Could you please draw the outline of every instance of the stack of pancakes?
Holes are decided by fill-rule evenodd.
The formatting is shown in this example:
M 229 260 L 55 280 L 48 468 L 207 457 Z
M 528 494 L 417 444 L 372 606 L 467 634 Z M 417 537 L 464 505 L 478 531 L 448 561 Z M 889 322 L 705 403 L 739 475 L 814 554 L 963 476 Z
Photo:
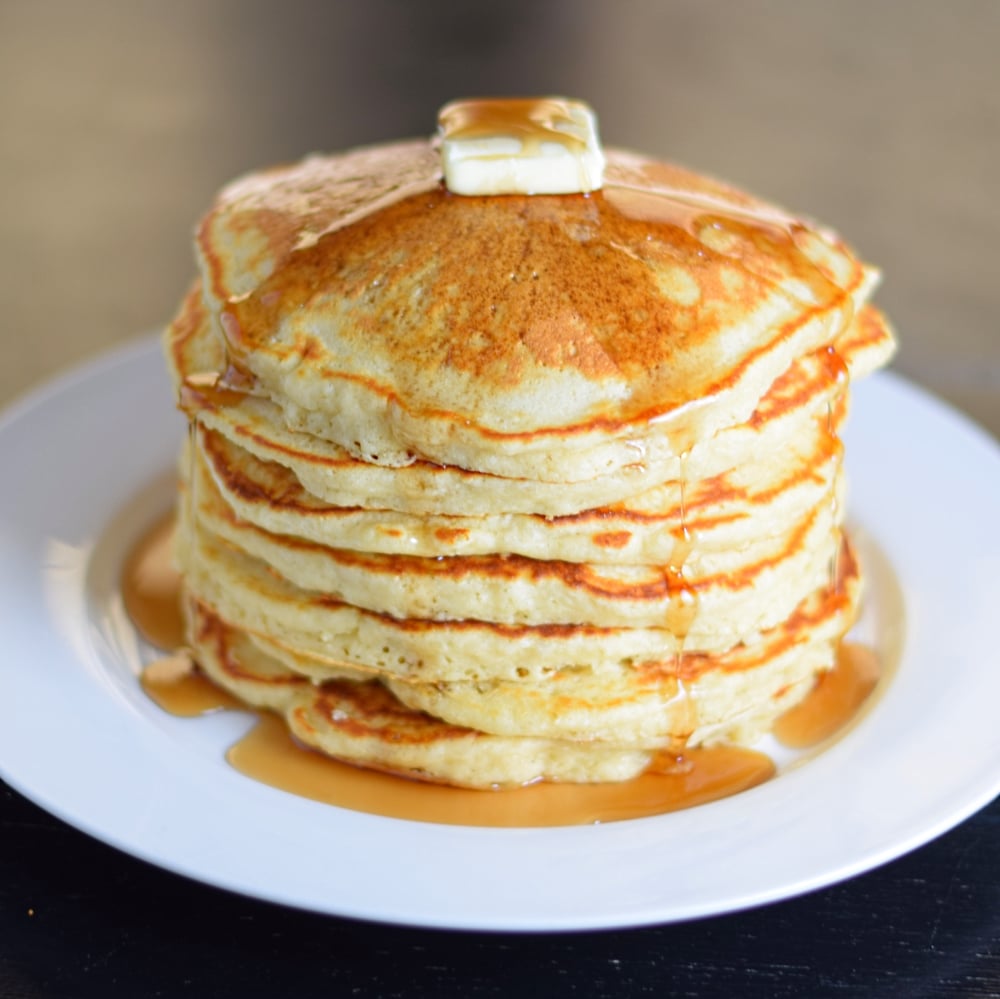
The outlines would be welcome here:
M 295 738 L 337 758 L 388 771 L 472 787 L 512 786 L 539 780 L 591 782 L 625 780 L 695 745 L 753 742 L 835 662 L 838 643 L 855 618 L 860 592 L 859 564 L 845 536 L 840 430 L 846 415 L 849 381 L 886 362 L 894 346 L 885 322 L 867 300 L 878 278 L 832 234 L 702 176 L 629 153 L 609 151 L 603 189 L 586 195 L 462 197 L 445 189 L 434 143 L 417 141 L 358 150 L 245 177 L 223 190 L 197 233 L 200 275 L 167 334 L 167 357 L 191 430 L 184 458 L 177 547 L 192 651 L 206 675 L 249 704 L 282 712 Z

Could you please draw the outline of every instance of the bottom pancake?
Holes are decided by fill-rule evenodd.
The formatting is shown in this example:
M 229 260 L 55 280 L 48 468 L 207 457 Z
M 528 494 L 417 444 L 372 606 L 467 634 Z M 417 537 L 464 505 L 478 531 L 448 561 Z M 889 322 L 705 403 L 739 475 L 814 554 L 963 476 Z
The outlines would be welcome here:
M 317 685 L 287 669 L 201 605 L 191 601 L 187 607 L 192 643 L 199 666 L 212 681 L 250 706 L 274 710 L 283 715 L 293 736 L 305 745 L 342 761 L 411 778 L 474 788 L 516 787 L 542 780 L 583 783 L 627 780 L 645 770 L 650 758 L 647 752 L 597 744 L 579 744 L 556 740 L 493 736 L 447 723 L 405 706 L 377 681 L 330 680 Z

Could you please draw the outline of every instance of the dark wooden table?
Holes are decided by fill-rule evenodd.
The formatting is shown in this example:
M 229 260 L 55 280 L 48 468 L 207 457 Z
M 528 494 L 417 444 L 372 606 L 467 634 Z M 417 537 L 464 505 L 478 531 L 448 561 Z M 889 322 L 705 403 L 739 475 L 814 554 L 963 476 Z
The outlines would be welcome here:
M 505 0 L 504 4 L 323 0 L 88 0 L 6 0 L 0 7 L 0 406 L 45 377 L 167 320 L 193 272 L 189 233 L 216 188 L 239 171 L 310 152 L 431 131 L 437 107 L 452 97 L 494 93 L 563 93 L 587 99 L 599 110 L 604 138 L 716 173 L 834 225 L 886 273 L 879 299 L 901 330 L 900 369 L 1000 433 L 1000 286 L 995 275 L 1000 229 L 1000 61 L 1000 5 L 991 0 L 809 3 L 786 0 L 711 5 L 692 0 Z M 857 997 L 1000 996 L 1000 802 L 918 851 L 847 883 L 755 911 L 671 926 L 554 936 L 461 934 L 362 924 L 284 909 L 186 881 L 97 843 L 0 786 L 0 997 L 35 997 L 614 995 Z
M 924 848 L 850 882 L 761 909 L 681 924 L 608 932 L 545 935 L 461 934 L 361 923 L 295 911 L 205 887 L 128 857 L 55 820 L 5 787 L 0 802 L 0 996 L 57 999 L 165 996 L 522 996 L 656 996 L 809 997 L 955 997 L 959 999 L 1000 996 L 1000 800 Z

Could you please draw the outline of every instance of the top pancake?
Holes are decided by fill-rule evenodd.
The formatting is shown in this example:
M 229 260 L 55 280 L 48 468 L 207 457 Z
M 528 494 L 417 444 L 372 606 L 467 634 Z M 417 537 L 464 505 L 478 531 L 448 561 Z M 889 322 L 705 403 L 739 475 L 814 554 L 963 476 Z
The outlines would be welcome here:
M 445 190 L 434 143 L 415 141 L 308 159 L 299 165 L 249 176 L 223 190 L 197 237 L 206 301 L 233 367 L 254 380 L 255 390 L 279 406 L 289 426 L 323 438 L 372 463 L 402 467 L 419 459 L 491 474 L 555 482 L 583 481 L 689 450 L 694 442 L 750 417 L 766 389 L 797 358 L 845 333 L 877 278 L 834 237 L 758 200 L 677 167 L 610 150 L 603 190 L 589 195 L 462 197 Z

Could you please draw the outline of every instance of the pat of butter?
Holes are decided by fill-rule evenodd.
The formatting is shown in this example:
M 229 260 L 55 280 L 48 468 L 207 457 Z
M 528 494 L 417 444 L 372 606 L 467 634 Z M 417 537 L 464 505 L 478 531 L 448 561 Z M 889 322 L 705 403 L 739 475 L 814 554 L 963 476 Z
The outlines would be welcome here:
M 441 109 L 438 120 L 445 182 L 449 190 L 460 195 L 545 194 L 584 193 L 601 188 L 605 158 L 598 139 L 596 116 L 586 103 L 560 98 L 533 98 L 525 99 L 487 99 L 454 101 Z

